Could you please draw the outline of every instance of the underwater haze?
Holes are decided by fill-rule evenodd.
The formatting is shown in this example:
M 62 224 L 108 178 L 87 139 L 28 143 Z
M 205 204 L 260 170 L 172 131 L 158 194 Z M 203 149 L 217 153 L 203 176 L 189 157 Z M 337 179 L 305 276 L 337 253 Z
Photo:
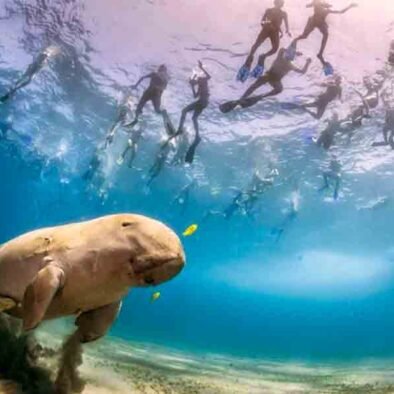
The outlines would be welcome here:
M 246 86 L 236 80 L 236 75 L 260 29 L 259 23 L 265 8 L 273 6 L 270 0 L 0 0 L 0 93 L 4 95 L 42 49 L 52 46 L 60 51 L 35 77 L 32 82 L 0 106 L 0 124 L 6 131 L 0 141 L 0 243 L 31 230 L 121 212 L 139 213 L 161 220 L 180 234 L 194 222 L 199 228 L 191 237 L 182 237 L 188 264 L 177 278 L 152 290 L 161 292 L 160 300 L 151 303 L 152 289 L 132 289 L 110 334 L 125 341 L 154 344 L 195 354 L 214 353 L 241 357 L 312 362 L 347 362 L 394 357 L 394 166 L 394 152 L 390 146 L 375 148 L 370 145 L 380 139 L 386 111 L 381 103 L 350 139 L 340 135 L 329 152 L 319 147 L 313 141 L 335 109 L 342 119 L 361 102 L 354 89 L 363 90 L 363 78 L 385 69 L 391 41 L 394 37 L 394 2 L 390 0 L 358 0 L 358 7 L 342 15 L 329 15 L 330 35 L 325 55 L 343 79 L 343 98 L 331 104 L 320 122 L 303 111 L 289 109 L 280 103 L 304 103 L 317 96 L 326 77 L 316 56 L 322 36 L 318 30 L 298 45 L 304 56 L 295 62 L 302 67 L 307 56 L 313 61 L 306 75 L 290 74 L 284 81 L 284 92 L 247 109 L 221 114 L 218 105 L 242 94 Z M 118 115 L 118 108 L 125 96 L 132 94 L 132 111 L 144 88 L 129 89 L 139 78 L 163 64 L 167 65 L 171 79 L 161 101 L 176 125 L 183 107 L 193 100 L 187 80 L 200 59 L 212 77 L 210 104 L 199 119 L 202 139 L 192 165 L 173 165 L 170 159 L 149 186 L 147 175 L 166 133 L 161 119 L 148 103 L 141 118 L 142 136 L 133 168 L 116 163 L 128 140 L 126 129 L 119 128 L 111 145 L 101 153 L 96 174 L 84 176 Z M 246 190 L 256 172 L 266 175 L 273 169 L 279 171 L 273 185 L 259 199 L 251 215 L 238 210 L 229 218 L 206 213 L 225 210 L 239 190 Z M 311 12 L 302 0 L 285 0 L 293 38 L 301 33 Z M 324 171 L 334 157 L 342 163 L 342 181 L 337 200 L 332 197 L 332 190 L 320 191 Z M 175 198 L 193 181 L 187 202 Z M 334 9 L 349 5 L 341 0 L 331 0 Z M 188 118 L 185 129 L 192 136 L 192 121 Z M 386 85 L 393 91 L 393 69 Z M 289 45 L 292 40 L 284 34 L 281 45 Z M 288 216 L 295 204 L 297 209 L 296 217 Z M 267 59 L 266 66 L 273 64 L 274 56 Z

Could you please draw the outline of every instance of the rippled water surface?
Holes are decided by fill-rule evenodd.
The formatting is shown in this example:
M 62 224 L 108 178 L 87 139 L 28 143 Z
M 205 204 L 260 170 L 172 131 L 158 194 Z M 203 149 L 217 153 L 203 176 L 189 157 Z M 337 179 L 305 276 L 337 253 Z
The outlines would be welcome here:
M 388 147 L 372 148 L 371 143 L 379 139 L 385 115 L 383 105 L 378 106 L 350 141 L 340 136 L 329 153 L 318 148 L 311 140 L 325 125 L 302 111 L 284 109 L 280 102 L 307 102 L 320 93 L 325 78 L 315 55 L 321 39 L 317 32 L 299 46 L 314 61 L 306 76 L 290 75 L 284 80 L 285 92 L 252 108 L 223 115 L 217 105 L 240 95 L 245 87 L 234 78 L 259 28 L 260 16 L 270 1 L 235 0 L 0 0 L 0 93 L 4 93 L 42 50 L 51 45 L 60 50 L 28 86 L 0 107 L 0 122 L 10 129 L 0 145 L 1 179 L 0 208 L 0 237 L 2 241 L 34 228 L 85 219 L 113 212 L 138 212 L 164 220 L 180 233 L 193 222 L 201 225 L 195 235 L 184 240 L 188 258 L 187 269 L 173 281 L 159 288 L 163 297 L 153 305 L 149 304 L 150 291 L 135 290 L 128 297 L 112 335 L 187 349 L 276 358 L 331 359 L 394 356 L 394 240 L 393 235 L 394 213 L 393 151 Z M 200 119 L 202 140 L 193 166 L 167 165 L 148 188 L 147 174 L 165 134 L 160 118 L 147 107 L 141 126 L 144 132 L 133 169 L 116 163 L 128 139 L 124 130 L 118 130 L 113 144 L 100 156 L 100 165 L 92 181 L 82 178 L 115 119 L 123 99 L 131 94 L 131 113 L 142 90 L 130 91 L 130 86 L 141 76 L 165 62 L 172 78 L 162 100 L 175 124 L 182 108 L 192 100 L 187 81 L 200 58 L 212 75 L 210 105 Z M 363 89 L 362 78 L 385 68 L 390 42 L 394 37 L 394 3 L 390 0 L 359 0 L 359 7 L 342 16 L 330 16 L 330 38 L 326 54 L 343 78 L 343 102 L 334 102 L 325 115 L 329 117 L 334 109 L 344 118 L 360 101 L 353 88 Z M 207 210 L 223 210 L 231 201 L 237 190 L 246 188 L 256 170 L 264 175 L 274 168 L 280 172 L 273 185 L 261 198 L 252 216 L 237 213 L 229 220 L 214 216 L 204 220 Z M 343 181 L 338 200 L 333 200 L 330 193 L 319 192 L 323 172 L 335 155 L 343 164 Z M 286 0 L 293 35 L 300 33 L 310 12 L 301 0 Z M 194 179 L 197 184 L 191 189 L 189 203 L 185 210 L 173 201 L 182 188 Z M 296 194 L 299 214 L 291 221 L 285 221 Z M 279 242 L 275 229 L 287 224 Z M 385 86 L 393 90 L 393 69 Z M 331 0 L 336 9 L 344 6 L 341 0 Z

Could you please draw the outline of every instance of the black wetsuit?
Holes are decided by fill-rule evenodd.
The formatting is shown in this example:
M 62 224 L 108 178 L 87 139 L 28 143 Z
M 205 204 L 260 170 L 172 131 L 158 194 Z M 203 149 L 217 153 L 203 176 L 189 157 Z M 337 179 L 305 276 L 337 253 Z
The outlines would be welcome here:
M 256 41 L 252 47 L 245 64 L 246 67 L 250 67 L 253 61 L 254 54 L 260 46 L 264 43 L 266 39 L 270 39 L 272 45 L 272 49 L 268 52 L 261 56 L 264 58 L 260 60 L 262 60 L 274 54 L 278 51 L 280 43 L 281 26 L 283 21 L 287 17 L 287 13 L 276 7 L 267 9 L 262 21 L 263 25 L 262 29 L 256 40 Z
M 150 83 L 148 87 L 143 94 L 137 106 L 136 112 L 136 116 L 139 116 L 142 112 L 143 109 L 147 102 L 151 101 L 153 105 L 156 112 L 161 114 L 161 101 L 162 95 L 168 84 L 168 77 L 167 73 L 155 72 L 149 75 Z
M 322 4 L 318 4 L 313 6 L 314 10 L 314 14 L 308 20 L 307 24 L 303 33 L 301 37 L 306 38 L 312 33 L 314 29 L 318 29 L 324 34 L 328 34 L 328 25 L 326 19 L 330 12 L 330 9 L 326 5 Z

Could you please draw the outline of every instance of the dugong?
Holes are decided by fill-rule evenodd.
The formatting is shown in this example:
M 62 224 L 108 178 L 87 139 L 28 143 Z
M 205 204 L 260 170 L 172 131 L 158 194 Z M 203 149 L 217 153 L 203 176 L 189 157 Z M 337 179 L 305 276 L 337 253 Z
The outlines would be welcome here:
M 122 299 L 132 287 L 144 287 L 157 285 L 173 278 L 182 270 L 185 264 L 185 256 L 182 245 L 177 235 L 161 222 L 140 215 L 128 214 L 116 214 L 88 221 L 37 230 L 18 237 L 4 244 L 0 249 L 0 311 L 22 319 L 24 330 L 33 330 L 43 321 L 75 314 L 78 338 L 81 343 L 90 342 L 99 338 L 106 334 L 119 313 Z

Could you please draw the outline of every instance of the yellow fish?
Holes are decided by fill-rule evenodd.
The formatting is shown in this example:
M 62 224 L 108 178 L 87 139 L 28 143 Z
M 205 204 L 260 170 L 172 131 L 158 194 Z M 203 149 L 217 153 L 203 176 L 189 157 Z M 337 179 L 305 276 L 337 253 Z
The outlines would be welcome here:
M 152 294 L 151 298 L 151 302 L 155 302 L 156 301 L 161 297 L 161 293 L 160 292 L 156 292 Z
M 197 224 L 193 224 L 187 228 L 183 233 L 184 238 L 185 237 L 193 235 L 197 230 L 198 229 L 198 225 Z

